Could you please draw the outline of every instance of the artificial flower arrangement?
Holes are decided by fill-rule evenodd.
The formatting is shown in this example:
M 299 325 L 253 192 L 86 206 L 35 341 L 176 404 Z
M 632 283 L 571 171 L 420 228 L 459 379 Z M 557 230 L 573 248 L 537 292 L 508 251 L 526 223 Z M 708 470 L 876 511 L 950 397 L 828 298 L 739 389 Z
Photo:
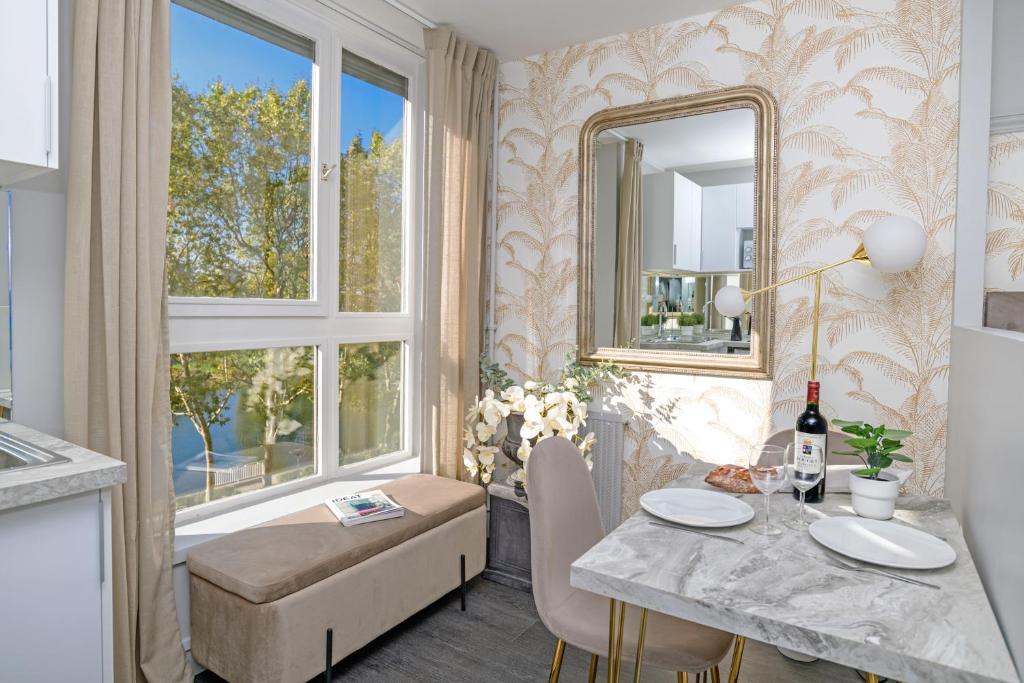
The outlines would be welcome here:
M 481 356 L 481 380 L 486 392 L 468 411 L 464 433 L 464 464 L 471 477 L 477 477 L 485 485 L 490 483 L 498 452 L 504 452 L 518 467 L 509 480 L 517 488 L 526 489 L 526 464 L 533 448 L 541 440 L 554 436 L 562 436 L 569 439 L 578 447 L 588 466 L 592 466 L 591 455 L 595 439 L 593 433 L 579 434 L 586 424 L 587 406 L 591 399 L 590 390 L 596 384 L 624 374 L 621 367 L 611 364 L 584 366 L 577 364 L 570 353 L 557 384 L 529 381 L 517 386 L 504 370 L 485 356 Z M 502 448 L 492 444 L 503 422 L 507 426 Z

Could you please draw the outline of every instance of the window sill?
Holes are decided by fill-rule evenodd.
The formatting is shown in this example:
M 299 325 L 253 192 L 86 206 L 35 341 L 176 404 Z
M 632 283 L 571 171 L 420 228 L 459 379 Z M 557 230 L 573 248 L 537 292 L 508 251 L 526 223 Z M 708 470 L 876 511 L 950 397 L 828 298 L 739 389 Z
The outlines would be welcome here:
M 229 533 L 260 524 L 284 515 L 322 503 L 326 498 L 346 494 L 381 485 L 387 481 L 420 471 L 420 460 L 416 457 L 411 457 L 343 479 L 338 479 L 211 517 L 179 526 L 175 530 L 173 565 L 184 563 L 190 548 Z

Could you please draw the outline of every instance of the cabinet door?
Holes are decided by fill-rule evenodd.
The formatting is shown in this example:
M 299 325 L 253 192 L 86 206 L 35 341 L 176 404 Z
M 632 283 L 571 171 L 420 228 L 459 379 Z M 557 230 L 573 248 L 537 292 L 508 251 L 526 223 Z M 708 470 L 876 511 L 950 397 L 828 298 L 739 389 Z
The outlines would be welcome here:
M 48 154 L 50 125 L 49 97 L 53 94 L 48 79 L 48 2 L 41 0 L 1 0 L 0 5 L 0 82 L 3 92 L 3 104 L 0 108 L 0 160 L 46 167 Z
M 702 194 L 702 249 L 701 272 L 727 272 L 736 270 L 735 258 L 736 232 L 736 185 L 704 186 Z
M 642 236 L 643 248 L 642 268 L 646 270 L 670 270 L 673 266 L 674 236 L 674 186 L 671 172 L 659 173 L 644 175 L 642 179 L 643 232 Z
M 673 267 L 679 270 L 700 271 L 701 245 L 700 236 L 701 230 L 700 217 L 702 200 L 701 189 L 697 184 L 674 172 L 674 226 Z
M 736 201 L 737 205 L 736 214 L 736 222 L 738 228 L 754 228 L 754 183 L 742 183 L 736 185 Z
M 78 681 L 89 683 L 102 681 L 101 534 L 102 512 L 99 493 L 93 492 L 7 511 L 0 512 L 0 668 L 0 679 L 12 681 Z

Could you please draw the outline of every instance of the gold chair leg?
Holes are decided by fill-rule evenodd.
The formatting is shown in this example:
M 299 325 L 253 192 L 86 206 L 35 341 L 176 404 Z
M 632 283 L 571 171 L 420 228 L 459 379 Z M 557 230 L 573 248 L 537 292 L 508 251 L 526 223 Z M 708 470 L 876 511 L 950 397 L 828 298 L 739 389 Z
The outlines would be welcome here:
M 588 672 L 588 683 L 595 683 L 596 681 L 598 661 L 599 658 L 597 654 L 592 654 L 590 660 Z
M 735 639 L 733 652 L 728 679 L 728 683 L 737 683 L 739 677 L 746 637 L 736 635 Z
M 557 642 L 551 666 L 549 677 L 549 683 L 557 683 L 559 678 L 566 642 L 560 638 Z
M 614 660 L 615 625 L 616 605 L 616 600 L 611 598 L 610 603 L 609 639 L 608 654 L 608 670 L 607 683 L 614 683 Z
M 619 605 L 617 631 L 616 636 L 615 655 L 614 678 L 615 683 L 619 683 L 621 670 L 622 656 L 622 649 L 624 634 L 626 603 L 620 601 Z
M 720 683 L 720 674 L 719 669 L 717 664 L 710 669 L 711 683 Z
M 866 679 L 867 683 L 879 683 L 879 678 L 877 674 L 866 672 Z
M 646 625 L 648 614 L 647 608 L 643 608 L 641 611 L 639 631 L 636 649 L 635 662 L 634 683 L 640 683 L 641 669 L 645 635 Z
M 689 678 L 687 672 L 677 672 L 677 683 L 689 683 Z

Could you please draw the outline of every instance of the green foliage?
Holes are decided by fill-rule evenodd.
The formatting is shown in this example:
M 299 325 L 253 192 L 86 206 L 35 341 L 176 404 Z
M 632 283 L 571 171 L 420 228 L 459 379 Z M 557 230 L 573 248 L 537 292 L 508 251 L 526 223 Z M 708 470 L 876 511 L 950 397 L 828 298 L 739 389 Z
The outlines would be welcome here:
M 690 314 L 693 319 L 693 324 L 703 326 L 705 319 L 704 314 L 700 312 L 697 312 Z
M 619 365 L 609 362 L 602 362 L 595 365 L 582 365 L 577 362 L 575 354 L 570 352 L 566 356 L 558 387 L 561 390 L 571 391 L 580 402 L 588 403 L 593 399 L 590 390 L 598 384 L 608 381 L 614 378 L 621 378 L 625 376 L 625 370 Z
M 682 313 L 679 317 L 679 322 L 680 326 L 685 327 L 689 327 L 694 326 L 698 324 L 694 315 L 690 313 Z
M 898 451 L 903 447 L 902 440 L 910 437 L 913 432 L 905 430 L 889 429 L 883 425 L 876 427 L 860 421 L 851 421 L 835 419 L 832 424 L 840 427 L 844 433 L 854 435 L 845 441 L 854 451 L 834 451 L 835 454 L 859 457 L 864 465 L 864 469 L 854 471 L 855 474 L 877 480 L 880 472 L 892 465 L 894 461 L 910 463 L 912 459 Z
M 168 287 L 171 295 L 305 299 L 310 295 L 310 93 L 307 81 L 297 81 L 288 92 L 251 86 L 238 90 L 215 81 L 205 92 L 191 92 L 177 79 L 172 86 L 172 133 L 168 219 Z
M 498 363 L 491 360 L 484 352 L 480 357 L 480 374 L 481 384 L 484 389 L 490 389 L 498 393 L 512 386 L 514 382 L 508 374 Z
M 641 317 L 641 325 L 646 327 L 655 326 L 659 324 L 659 316 L 656 314 L 646 314 Z

